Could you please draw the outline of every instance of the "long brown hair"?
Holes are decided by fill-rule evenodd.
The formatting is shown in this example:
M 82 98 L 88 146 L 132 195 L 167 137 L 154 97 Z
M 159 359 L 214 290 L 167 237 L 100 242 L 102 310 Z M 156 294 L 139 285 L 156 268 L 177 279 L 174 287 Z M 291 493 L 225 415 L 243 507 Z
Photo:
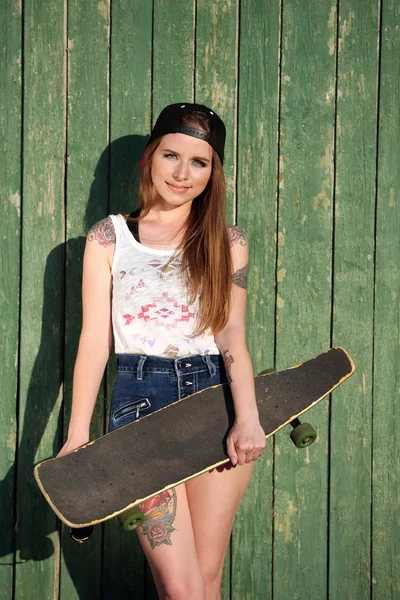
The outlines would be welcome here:
M 231 307 L 232 261 L 225 218 L 226 204 L 226 187 L 224 171 L 218 154 L 213 149 L 213 159 L 211 176 L 204 191 L 193 200 L 190 212 L 185 225 L 182 248 L 179 253 L 182 259 L 182 270 L 186 277 L 189 291 L 189 302 L 194 303 L 199 296 L 199 309 L 196 327 L 192 335 L 200 335 L 210 328 L 213 333 L 219 333 L 227 323 Z M 142 161 L 142 174 L 140 182 L 139 195 L 141 215 L 133 220 L 139 221 L 147 215 L 152 205 L 153 184 L 151 177 L 152 157 L 162 138 L 158 138 L 149 144 L 144 153 Z M 210 124 L 206 114 L 198 110 L 185 115 L 182 120 L 185 125 L 210 132 Z

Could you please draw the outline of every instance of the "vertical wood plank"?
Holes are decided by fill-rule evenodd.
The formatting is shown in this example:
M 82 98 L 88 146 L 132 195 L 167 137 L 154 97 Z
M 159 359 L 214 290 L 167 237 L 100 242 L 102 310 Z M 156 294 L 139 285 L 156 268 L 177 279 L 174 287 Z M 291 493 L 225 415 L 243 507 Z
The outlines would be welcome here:
M 183 101 L 189 102 L 193 101 L 194 44 L 194 20 L 195 0 L 178 0 L 172 4 L 169 0 L 154 0 L 153 43 L 153 121 L 157 118 L 160 111 L 167 105 L 171 103 Z
M 330 343 L 332 206 L 333 154 L 333 134 L 335 71 L 334 41 L 335 37 L 335 1 L 328 0 L 316 3 L 305 10 L 302 2 L 289 0 L 283 4 L 280 147 L 277 289 L 277 368 L 293 365 L 326 349 Z M 322 599 L 326 596 L 327 582 L 327 494 L 328 402 L 322 402 L 306 418 L 314 424 L 320 438 L 310 449 L 296 450 L 289 437 L 289 427 L 275 437 L 274 599 L 298 598 Z
M 131 212 L 138 203 L 137 195 L 140 171 L 138 164 L 150 130 L 151 100 L 152 11 L 152 2 L 145 3 L 135 0 L 128 0 L 124 3 L 112 3 L 111 75 L 110 106 L 111 141 L 110 148 L 110 213 Z M 114 519 L 105 524 L 103 587 L 104 598 L 109 599 L 117 598 L 122 600 L 134 597 L 145 598 L 145 559 L 136 532 L 124 532 L 118 522 Z M 107 383 L 108 392 L 107 397 L 109 406 L 115 374 L 115 356 L 112 356 L 109 365 Z
M 329 595 L 333 598 L 344 596 L 356 598 L 368 598 L 370 593 L 370 533 L 371 471 L 371 419 L 374 259 L 374 217 L 375 205 L 377 36 L 377 1 L 346 0 L 340 3 L 338 26 L 338 66 L 336 131 L 337 135 L 336 156 L 334 265 L 333 343 L 345 346 L 356 360 L 357 372 L 351 381 L 333 394 L 331 430 L 330 510 L 329 521 Z
M 224 0 L 220 0 L 211 3 L 204 0 L 198 0 L 196 7 L 196 39 L 195 74 L 195 101 L 214 109 L 223 120 L 226 126 L 227 134 L 225 147 L 224 168 L 227 184 L 228 199 L 227 216 L 229 223 L 236 223 L 236 187 L 235 183 L 236 165 L 236 101 L 237 71 L 236 67 L 237 43 L 237 25 L 238 1 L 233 1 L 228 3 Z M 230 598 L 230 550 L 228 549 L 225 561 L 221 590 L 222 598 Z
M 276 227 L 277 149 L 279 60 L 280 2 L 266 3 L 261 0 L 254 1 L 246 0 L 241 3 L 240 16 L 238 134 L 238 198 L 237 221 L 247 234 L 249 242 L 249 273 L 247 335 L 255 373 L 274 366 Z M 273 461 L 272 440 L 269 440 L 265 454 L 256 464 L 252 477 L 236 519 L 232 544 L 232 598 L 246 598 L 265 600 L 272 597 L 272 467 Z
M 0 65 L 0 76 L 3 83 L 0 88 L 0 146 L 1 150 L 0 201 L 2 216 L 0 223 L 0 252 L 1 258 L 0 311 L 1 316 L 0 333 L 0 378 L 2 389 L 0 408 L 0 437 L 3 442 L 0 454 L 0 521 L 1 527 L 0 556 L 0 600 L 12 599 L 13 561 L 14 497 L 16 443 L 17 429 L 16 410 L 18 373 L 19 297 L 20 237 L 21 180 L 20 150 L 21 146 L 21 36 L 22 17 L 21 5 L 13 0 L 0 4 L 0 36 L 1 42 Z
M 137 0 L 127 0 L 112 4 L 111 74 L 110 107 L 111 140 L 110 153 L 110 209 L 111 213 L 130 212 L 138 205 L 137 193 L 140 176 L 139 162 L 150 132 L 151 118 L 152 48 L 152 2 L 144 3 Z
M 381 33 L 382 31 L 379 118 L 378 194 L 377 199 L 375 315 L 373 410 L 373 483 L 372 598 L 382 600 L 400 598 L 400 447 L 397 440 L 398 436 L 397 425 L 400 421 L 400 272 L 399 262 L 400 252 L 400 197 L 399 148 L 400 126 L 399 101 L 400 71 L 400 12 L 398 3 L 393 0 L 382 3 Z
M 181 101 L 192 102 L 194 94 L 193 87 L 194 55 L 194 14 L 195 4 L 194 0 L 178 0 L 172 4 L 167 0 L 154 0 L 153 27 L 153 60 L 152 83 L 152 107 L 153 123 L 162 109 L 168 104 Z M 157 598 L 155 587 L 149 570 L 148 571 L 146 590 L 148 600 Z
M 27 0 L 24 4 L 24 90 L 23 213 L 21 309 L 20 425 L 19 437 L 17 497 L 18 521 L 16 579 L 15 598 L 23 600 L 27 598 L 52 598 L 58 595 L 59 563 L 59 544 L 55 533 L 56 517 L 40 493 L 33 476 L 33 464 L 56 453 L 58 445 L 57 421 L 59 416 L 60 397 L 63 320 L 63 216 L 64 140 L 63 120 L 64 64 L 64 1 L 56 0 L 40 3 Z
M 90 226 L 108 214 L 108 160 L 98 165 L 100 157 L 107 151 L 108 133 L 108 67 L 109 11 L 108 1 L 89 0 L 85 3 L 69 0 L 67 26 L 68 81 L 67 94 L 67 172 L 66 225 L 67 231 L 66 254 L 65 309 L 65 344 L 64 439 L 67 435 L 72 396 L 72 380 L 82 320 L 81 297 L 82 262 L 86 235 Z M 60 600 L 66 599 L 100 597 L 101 589 L 101 577 L 102 527 L 97 527 L 93 538 L 88 544 L 79 546 L 69 538 L 69 528 L 62 526 L 62 550 Z M 104 391 L 101 386 L 91 425 L 91 440 L 99 437 L 103 432 L 104 404 Z
M 227 134 L 225 147 L 224 168 L 227 182 L 228 200 L 228 219 L 233 224 L 236 219 L 236 128 L 237 65 L 238 23 L 238 0 L 227 1 L 219 0 L 211 3 L 206 0 L 198 0 L 196 14 L 196 40 L 195 101 L 213 108 L 223 120 L 226 126 Z

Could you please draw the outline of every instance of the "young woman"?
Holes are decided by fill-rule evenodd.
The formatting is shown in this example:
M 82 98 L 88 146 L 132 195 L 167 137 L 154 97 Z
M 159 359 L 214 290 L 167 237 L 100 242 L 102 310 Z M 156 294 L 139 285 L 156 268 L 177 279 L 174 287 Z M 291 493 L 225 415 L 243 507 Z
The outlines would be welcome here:
M 64 454 L 87 442 L 93 409 L 114 336 L 118 373 L 113 389 L 109 421 L 110 431 L 194 392 L 226 381 L 230 383 L 235 409 L 235 421 L 227 440 L 227 452 L 233 468 L 215 469 L 141 504 L 146 519 L 138 530 L 139 538 L 151 568 L 160 598 L 179 600 L 218 600 L 224 559 L 235 515 L 252 472 L 253 463 L 265 449 L 265 435 L 259 423 L 254 391 L 252 367 L 245 340 L 245 312 L 248 250 L 246 237 L 239 229 L 225 225 L 225 183 L 223 171 L 225 128 L 220 118 L 206 106 L 180 103 L 165 107 L 159 116 L 141 161 L 140 210 L 133 218 L 113 214 L 95 225 L 88 234 L 84 258 L 83 285 L 83 324 L 74 374 L 72 411 L 67 440 L 60 453 Z

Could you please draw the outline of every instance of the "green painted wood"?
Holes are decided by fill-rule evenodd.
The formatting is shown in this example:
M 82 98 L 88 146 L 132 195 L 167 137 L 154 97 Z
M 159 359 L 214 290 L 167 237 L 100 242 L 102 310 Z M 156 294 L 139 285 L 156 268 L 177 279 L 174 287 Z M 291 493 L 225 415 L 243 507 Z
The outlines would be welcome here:
M 227 133 L 225 148 L 224 169 L 227 185 L 228 200 L 227 211 L 227 218 L 229 223 L 236 223 L 236 148 L 237 78 L 236 60 L 238 39 L 237 38 L 237 24 L 238 2 L 234 1 L 228 3 L 224 0 L 220 0 L 211 3 L 206 0 L 198 0 L 196 4 L 196 11 L 194 97 L 196 102 L 213 108 L 225 122 Z M 222 598 L 229 598 L 231 585 L 230 578 L 231 567 L 230 562 L 231 551 L 228 549 L 225 560 L 221 589 Z
M 62 284 L 63 280 L 63 178 L 64 130 L 63 126 L 64 84 L 64 1 L 50 0 L 44 4 L 28 0 L 24 5 L 24 94 L 23 155 L 22 268 L 21 301 L 19 441 L 17 489 L 18 530 L 15 598 L 23 600 L 27 598 L 52 598 L 58 594 L 59 574 L 59 543 L 55 534 L 56 518 L 43 500 L 33 477 L 33 467 L 35 463 L 56 453 L 58 445 L 57 423 L 60 411 L 63 314 Z
M 276 317 L 277 321 L 276 362 L 279 369 L 304 360 L 323 350 L 330 343 L 332 202 L 333 174 L 333 135 L 335 72 L 334 40 L 335 36 L 335 2 L 328 0 L 312 4 L 312 10 L 304 10 L 304 4 L 296 0 L 283 3 L 282 22 L 282 58 L 280 112 L 280 148 Z M 290 427 L 275 437 L 274 504 L 274 554 L 273 595 L 274 599 L 301 598 L 320 599 L 325 597 L 327 586 L 327 508 L 328 452 L 328 416 L 329 404 L 327 400 L 308 413 L 307 419 L 317 430 L 319 438 L 313 446 L 304 450 L 296 450 L 289 437 Z
M 371 469 L 371 412 L 373 331 L 374 236 L 376 137 L 377 12 L 377 3 L 373 0 L 366 2 L 349 0 L 340 4 L 338 27 L 338 80 L 337 87 L 335 217 L 333 300 L 333 343 L 346 346 L 355 360 L 358 368 L 353 381 L 333 394 L 331 418 L 329 547 L 329 595 L 333 598 L 340 597 L 367 598 L 370 592 L 370 535 Z
M 206 0 L 198 0 L 196 10 L 196 42 L 195 101 L 214 109 L 224 121 L 227 132 L 224 161 L 224 169 L 227 183 L 228 199 L 227 215 L 232 224 L 236 219 L 236 143 L 237 133 L 236 129 L 237 103 L 237 56 L 238 34 L 237 28 L 238 0 L 233 0 L 228 3 L 224 0 L 219 0 L 211 3 Z
M 153 92 L 153 122 L 162 109 L 168 104 L 181 101 L 192 102 L 194 83 L 193 77 L 194 71 L 194 39 L 195 5 L 194 0 L 177 0 L 172 3 L 170 0 L 154 0 L 153 41 L 153 68 L 152 72 Z
M 399 41 L 400 15 L 398 3 L 393 0 L 382 4 L 381 30 L 382 34 L 380 84 L 378 182 L 376 244 L 375 333 L 374 338 L 373 437 L 372 572 L 372 599 L 400 599 L 400 455 L 397 426 L 400 420 L 400 329 L 400 270 L 399 266 L 400 246 L 399 236 L 400 226 L 400 204 L 399 151 L 400 121 L 398 92 L 400 83 Z
M 110 213 L 131 212 L 138 204 L 137 192 L 140 176 L 139 162 L 150 132 L 151 118 L 152 50 L 152 4 L 133 0 L 125 0 L 125 2 L 113 3 L 112 8 L 111 70 L 110 109 L 111 140 L 110 153 Z
M 111 80 L 110 101 L 111 142 L 110 149 L 110 213 L 130 212 L 138 205 L 137 192 L 140 175 L 139 162 L 150 130 L 151 98 L 152 4 L 130 0 L 123 3 L 113 3 L 112 9 L 111 68 L 112 76 Z M 103 585 L 104 598 L 115 599 L 132 598 L 132 594 L 139 598 L 145 597 L 145 559 L 136 532 L 125 532 L 116 520 L 105 524 Z M 112 354 L 107 372 L 107 411 L 111 400 L 112 384 L 116 375 L 114 354 Z
M 17 429 L 16 409 L 18 377 L 19 293 L 20 241 L 21 178 L 20 161 L 21 131 L 21 7 L 16 1 L 10 1 L 0 4 L 0 39 L 2 40 L 0 58 L 0 76 L 5 85 L 0 86 L 0 146 L 1 150 L 0 171 L 0 203 L 2 215 L 0 226 L 1 281 L 0 290 L 0 312 L 1 316 L 0 335 L 0 378 L 2 389 L 0 408 L 0 437 L 3 442 L 0 454 L 0 520 L 2 534 L 0 544 L 0 600 L 12 599 L 14 506 L 15 501 L 14 492 L 15 475 L 14 462 L 16 453 Z
M 152 111 L 153 123 L 162 109 L 170 103 L 182 101 L 193 102 L 194 45 L 195 1 L 179 0 L 173 3 L 168 0 L 154 0 L 153 27 L 153 59 L 152 82 Z M 157 599 L 157 595 L 150 571 L 148 568 L 146 584 L 147 600 Z
M 86 235 L 90 226 L 108 214 L 108 161 L 99 162 L 101 157 L 107 151 L 108 135 L 108 78 L 109 6 L 107 1 L 90 0 L 84 3 L 70 0 L 68 4 L 67 23 L 67 48 L 68 74 L 66 95 L 67 105 L 67 141 L 66 224 L 67 238 L 65 246 L 66 258 L 65 294 L 64 405 L 64 440 L 67 435 L 72 397 L 72 381 L 82 320 L 81 297 L 82 263 Z M 102 529 L 97 528 L 93 539 L 87 545 L 79 546 L 70 539 L 68 528 L 62 527 L 61 540 L 62 544 L 60 594 L 60 600 L 67 599 L 100 597 L 102 581 Z M 97 438 L 104 431 L 104 389 L 101 385 L 91 425 L 91 439 Z
M 249 242 L 249 271 L 247 335 L 255 373 L 274 366 L 276 230 L 276 200 L 279 57 L 279 26 L 280 2 L 266 3 L 261 0 L 255 2 L 247 0 L 241 4 L 240 40 L 239 49 L 238 147 L 237 222 L 247 234 Z M 265 600 L 272 597 L 272 489 L 273 442 L 269 439 L 265 455 L 256 463 L 252 478 L 235 521 L 232 546 L 232 598 L 246 598 Z
M 60 387 L 65 369 L 65 419 L 70 401 L 72 371 L 80 325 L 81 263 L 85 233 L 97 219 L 132 207 L 138 175 L 137 163 L 153 118 L 167 102 L 192 99 L 214 105 L 228 124 L 227 164 L 230 194 L 229 215 L 248 233 L 250 246 L 249 345 L 256 370 L 273 365 L 273 266 L 275 254 L 276 125 L 279 7 L 259 1 L 213 2 L 154 1 L 154 39 L 151 47 L 151 3 L 140 4 L 135 0 L 78 4 L 75 0 L 19 3 L 7 0 L 0 9 L 3 48 L 0 63 L 7 84 L 0 89 L 0 138 L 4 156 L 0 189 L 3 217 L 0 224 L 3 280 L 0 297 L 3 327 L 1 380 L 4 389 L 0 411 L 0 433 L 6 442 L 0 454 L 2 514 L 10 515 L 2 528 L 0 598 L 12 598 L 11 550 L 13 473 L 11 467 L 15 452 L 18 326 L 19 194 L 23 195 L 21 358 L 18 469 L 18 524 L 15 598 L 58 598 L 61 560 L 61 598 L 94 597 L 88 583 L 94 581 L 97 594 L 102 571 L 103 597 L 147 596 L 157 597 L 134 535 L 124 534 L 114 521 L 105 532 L 103 558 L 99 555 L 100 527 L 90 545 L 77 548 L 62 531 L 63 557 L 54 533 L 57 521 L 41 500 L 31 475 L 34 462 L 56 453 L 59 443 Z M 313 410 L 311 421 L 319 427 L 320 440 L 302 455 L 292 448 L 287 431 L 276 438 L 275 464 L 269 452 L 258 465 L 238 516 L 223 585 L 224 598 L 370 597 L 399 598 L 398 449 L 394 442 L 399 390 L 398 154 L 399 8 L 394 0 L 382 4 L 382 42 L 378 146 L 376 142 L 377 2 L 341 1 L 338 25 L 338 93 L 335 99 L 336 3 L 326 0 L 306 8 L 297 0 L 283 3 L 278 245 L 276 363 L 279 368 L 313 355 L 329 344 L 331 313 L 334 343 L 343 343 L 356 357 L 359 372 L 333 396 L 330 429 L 327 403 Z M 20 68 L 24 63 L 23 186 L 20 190 Z M 64 8 L 68 8 L 69 85 L 67 97 L 64 82 Z M 333 127 L 337 99 L 335 217 L 332 231 Z M 63 196 L 65 105 L 68 99 L 67 204 Z M 93 432 L 102 431 L 104 394 L 101 390 Z M 331 241 L 334 232 L 333 310 L 330 294 Z M 108 66 L 108 14 L 112 9 L 111 71 Z M 374 242 L 375 156 L 378 164 L 375 247 Z M 20 55 L 21 18 L 25 27 L 25 55 Z M 66 210 L 68 244 L 63 244 L 63 206 Z M 275 529 L 271 531 L 269 510 L 274 498 Z M 113 373 L 113 365 L 108 372 L 108 397 Z M 63 309 L 66 319 L 65 346 L 63 340 Z M 275 469 L 275 490 L 268 484 Z M 62 267 L 67 260 L 65 287 Z

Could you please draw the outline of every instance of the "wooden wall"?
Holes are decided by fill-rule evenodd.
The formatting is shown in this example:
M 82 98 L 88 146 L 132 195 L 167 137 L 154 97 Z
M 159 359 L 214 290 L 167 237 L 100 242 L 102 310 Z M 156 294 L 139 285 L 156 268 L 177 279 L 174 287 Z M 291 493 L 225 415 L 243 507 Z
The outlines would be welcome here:
M 61 599 L 155 598 L 155 590 L 134 534 L 125 534 L 114 521 L 100 527 L 89 544 L 77 547 L 40 496 L 31 474 L 34 464 L 58 451 L 68 421 L 72 373 L 80 326 L 80 286 L 82 253 L 86 231 L 99 218 L 134 207 L 139 158 L 155 115 L 169 102 L 195 100 L 213 106 L 227 124 L 226 172 L 229 185 L 228 221 L 238 223 L 249 235 L 251 267 L 248 312 L 248 339 L 255 370 L 288 367 L 337 344 L 347 347 L 359 366 L 353 378 L 309 414 L 320 438 L 309 450 L 296 451 L 285 430 L 268 442 L 266 455 L 259 461 L 236 521 L 223 578 L 223 600 L 400 599 L 400 448 L 396 431 L 400 418 L 400 240 L 399 146 L 400 10 L 397 0 L 321 0 L 312 3 L 299 0 L 45 0 L 2 0 L 0 7 L 1 288 L 0 517 L 0 600 Z M 92 428 L 93 437 L 103 432 L 113 372 L 112 361 L 100 393 Z

